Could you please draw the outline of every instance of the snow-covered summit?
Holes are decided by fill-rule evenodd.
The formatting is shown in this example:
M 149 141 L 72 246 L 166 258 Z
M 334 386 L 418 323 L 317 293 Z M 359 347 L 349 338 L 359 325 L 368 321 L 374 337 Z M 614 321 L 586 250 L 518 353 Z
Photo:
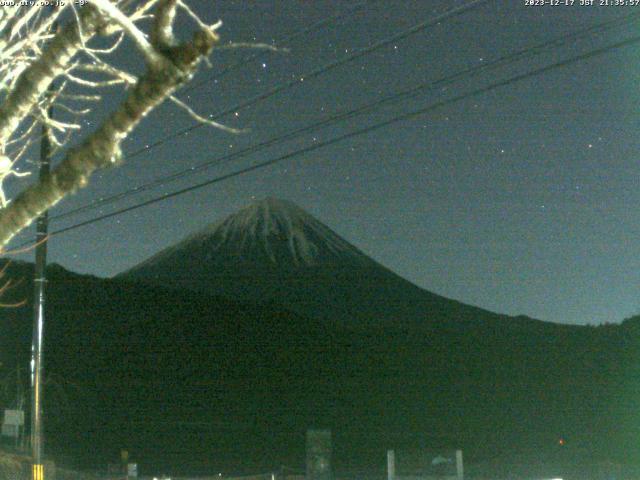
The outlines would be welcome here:
M 312 265 L 324 261 L 342 259 L 348 257 L 352 260 L 359 257 L 365 257 L 358 250 L 312 216 L 291 202 L 274 198 L 267 198 L 249 206 L 228 218 L 208 232 L 215 241 L 214 249 L 229 248 L 242 258 L 255 258 L 256 254 L 264 253 L 270 262 L 291 261 L 295 266 Z
M 263 267 L 274 266 L 289 268 L 327 264 L 346 263 L 364 266 L 374 262 L 356 248 L 311 215 L 293 203 L 285 200 L 270 197 L 251 204 L 218 223 L 212 225 L 161 252 L 133 269 L 133 271 L 148 268 L 159 263 L 174 262 L 184 265 L 185 257 L 197 258 L 211 266 L 240 266 Z

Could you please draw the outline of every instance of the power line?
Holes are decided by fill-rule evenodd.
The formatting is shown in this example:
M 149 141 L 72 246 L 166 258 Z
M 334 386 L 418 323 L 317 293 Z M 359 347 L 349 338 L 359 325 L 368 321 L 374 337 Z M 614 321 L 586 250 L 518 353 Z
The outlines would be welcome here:
M 296 39 L 296 38 L 314 31 L 331 23 L 342 19 L 359 11 L 364 7 L 378 2 L 380 0 L 366 0 L 352 7 L 345 11 L 320 20 L 304 28 L 291 33 L 274 40 L 276 44 Z M 248 56 L 240 61 L 228 66 L 214 76 L 214 80 L 218 80 L 230 72 L 245 65 L 252 60 L 263 56 L 269 53 L 262 51 Z M 146 147 L 125 155 L 130 159 L 153 148 L 168 140 L 170 137 L 165 137 L 161 143 L 157 142 Z M 193 82 L 183 89 L 181 93 L 190 92 L 203 85 L 209 83 L 212 79 L 205 79 L 199 82 Z M 228 111 L 217 114 L 215 119 L 241 107 L 234 107 Z M 180 135 L 187 133 L 187 131 L 183 131 Z M 62 215 L 67 216 L 70 212 Z
M 304 154 L 359 136 L 370 133 L 393 124 L 414 118 L 451 104 L 470 98 L 477 95 L 489 92 L 501 87 L 549 72 L 555 69 L 563 67 L 604 54 L 612 50 L 631 45 L 640 42 L 640 36 L 636 36 L 608 46 L 597 49 L 521 74 L 509 78 L 452 98 L 434 103 L 423 108 L 402 114 L 358 130 L 350 132 L 326 141 L 318 143 L 248 167 L 166 194 L 161 195 L 152 199 L 57 230 L 51 233 L 51 236 L 63 233 L 144 207 L 171 198 L 260 169 L 267 167 L 291 158 Z
M 429 27 L 463 14 L 492 0 L 473 0 L 465 4 L 451 9 L 440 15 L 379 41 L 368 47 L 360 49 L 349 55 L 304 74 L 298 75 L 295 79 L 284 82 L 265 92 L 215 114 L 209 118 L 216 120 L 228 114 L 244 109 L 301 83 L 301 79 L 305 80 L 314 78 L 345 64 L 374 52 L 388 45 L 424 30 Z M 129 159 L 146 152 L 171 140 L 204 126 L 201 122 L 178 131 L 173 134 L 162 138 L 144 147 L 125 154 L 125 157 Z
M 85 211 L 94 209 L 171 182 L 211 167 L 249 154 L 300 136 L 305 133 L 366 113 L 385 104 L 413 98 L 423 91 L 441 87 L 462 79 L 484 73 L 487 71 L 502 67 L 511 63 L 529 58 L 542 52 L 551 47 L 561 46 L 571 40 L 575 40 L 597 32 L 602 32 L 636 20 L 640 17 L 640 12 L 621 17 L 576 31 L 536 45 L 502 56 L 495 60 L 461 70 L 435 81 L 427 82 L 403 91 L 385 97 L 352 110 L 336 114 L 319 122 L 315 122 L 235 152 L 207 161 L 196 166 L 167 175 L 129 190 L 103 198 L 55 216 L 51 219 L 59 220 Z

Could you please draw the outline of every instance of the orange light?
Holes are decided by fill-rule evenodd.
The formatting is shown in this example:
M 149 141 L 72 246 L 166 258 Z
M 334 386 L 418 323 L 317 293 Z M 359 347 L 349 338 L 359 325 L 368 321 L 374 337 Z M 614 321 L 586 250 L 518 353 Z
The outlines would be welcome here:
M 565 443 L 564 439 L 560 438 L 558 442 L 559 444 L 559 445 L 563 446 Z

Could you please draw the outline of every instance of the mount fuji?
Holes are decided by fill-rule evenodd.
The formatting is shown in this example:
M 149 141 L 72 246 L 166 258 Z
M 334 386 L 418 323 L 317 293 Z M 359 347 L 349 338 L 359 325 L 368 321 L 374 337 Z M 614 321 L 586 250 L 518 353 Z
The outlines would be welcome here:
M 276 303 L 298 313 L 341 321 L 358 320 L 375 323 L 389 321 L 412 324 L 445 319 L 470 320 L 490 313 L 437 295 L 422 289 L 397 275 L 372 259 L 308 213 L 289 201 L 268 198 L 255 203 L 164 250 L 118 277 L 192 290 L 252 303 Z

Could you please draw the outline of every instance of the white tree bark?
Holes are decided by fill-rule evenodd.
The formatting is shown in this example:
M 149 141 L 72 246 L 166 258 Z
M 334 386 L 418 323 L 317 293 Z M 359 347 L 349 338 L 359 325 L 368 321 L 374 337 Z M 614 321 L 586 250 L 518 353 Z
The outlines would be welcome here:
M 121 143 L 148 113 L 173 94 L 179 86 L 191 79 L 198 65 L 211 51 L 218 38 L 215 30 L 219 24 L 209 27 L 201 23 L 191 42 L 173 46 L 172 25 L 178 4 L 177 0 L 161 0 L 157 5 L 151 43 L 145 36 L 117 6 L 107 0 L 96 0 L 95 5 L 81 10 L 78 16 L 78 23 L 70 23 L 53 38 L 39 56 L 22 73 L 0 107 L 0 155 L 23 121 L 39 104 L 54 79 L 69 73 L 75 55 L 82 50 L 87 52 L 86 42 L 88 38 L 106 28 L 119 28 L 132 37 L 146 60 L 147 70 L 131 87 L 123 103 L 111 113 L 101 126 L 76 147 L 70 150 L 46 178 L 41 179 L 18 195 L 4 208 L 0 209 L 0 248 L 4 247 L 11 239 L 41 214 L 69 194 L 86 185 L 92 172 L 116 164 L 121 160 Z M 134 78 L 121 71 L 126 83 L 131 84 Z M 108 65 L 102 72 L 113 73 Z
M 79 25 L 70 23 L 58 34 L 49 43 L 38 59 L 37 59 L 26 69 L 22 73 L 0 107 L 0 153 L 4 151 L 5 146 L 20 124 L 29 114 L 44 95 L 54 79 L 64 73 L 71 60 L 79 51 L 87 40 L 96 33 L 97 28 L 103 23 L 95 9 L 83 8 L 79 16 Z

